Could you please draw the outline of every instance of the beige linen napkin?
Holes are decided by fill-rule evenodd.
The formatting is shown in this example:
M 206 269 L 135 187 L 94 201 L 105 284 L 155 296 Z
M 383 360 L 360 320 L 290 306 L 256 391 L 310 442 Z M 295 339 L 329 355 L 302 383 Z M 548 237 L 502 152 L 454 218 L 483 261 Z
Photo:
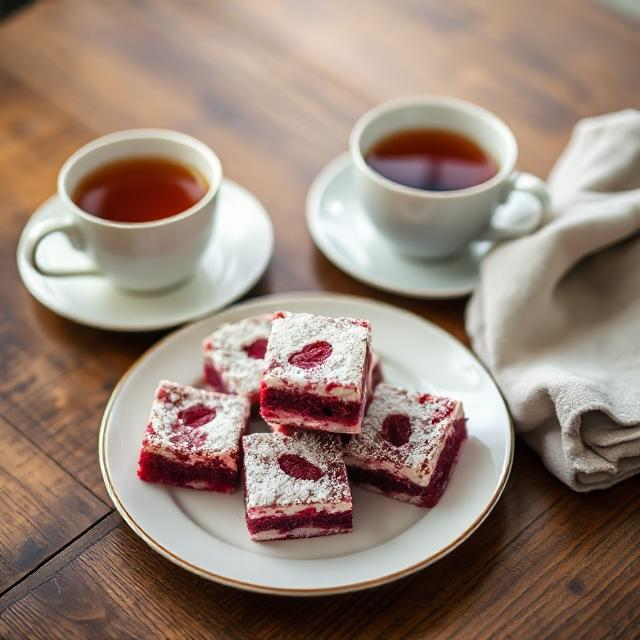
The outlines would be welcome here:
M 532 235 L 499 245 L 482 260 L 480 285 L 467 307 L 466 326 L 475 350 L 493 373 L 506 398 L 514 418 L 516 429 L 541 456 L 547 468 L 570 487 L 578 491 L 609 487 L 640 470 L 640 111 L 628 110 L 581 121 L 574 129 L 571 141 L 549 176 L 553 207 L 546 225 Z

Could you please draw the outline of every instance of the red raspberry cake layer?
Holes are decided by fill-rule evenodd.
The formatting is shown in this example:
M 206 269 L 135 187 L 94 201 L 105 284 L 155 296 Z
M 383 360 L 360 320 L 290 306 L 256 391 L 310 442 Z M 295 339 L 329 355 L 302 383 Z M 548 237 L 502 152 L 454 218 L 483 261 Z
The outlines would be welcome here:
M 257 433 L 243 437 L 244 461 L 244 484 L 247 528 L 253 540 L 260 541 L 295 538 L 304 538 L 351 532 L 352 528 L 352 500 L 339 438 L 329 434 L 313 434 L 306 431 L 289 436 L 273 433 Z
M 223 325 L 203 341 L 205 380 L 217 391 L 239 395 L 246 397 L 253 403 L 258 403 L 260 382 L 264 366 L 264 357 L 271 328 L 271 313 L 244 319 L 238 322 Z
M 423 507 L 434 507 L 444 492 L 460 453 L 461 447 L 467 436 L 465 419 L 462 405 L 459 401 L 427 394 L 410 392 L 382 382 L 376 388 L 363 421 L 361 434 L 350 439 L 345 446 L 344 455 L 351 480 L 364 488 Z
M 369 392 L 371 359 L 370 346 L 370 327 L 367 321 L 348 318 L 330 318 L 304 313 L 279 312 L 274 315 L 265 360 L 265 368 L 260 387 L 260 413 L 269 424 L 340 433 L 358 433 Z
M 139 458 L 138 475 L 142 480 L 212 491 L 233 492 L 237 484 L 241 437 L 245 431 L 250 411 L 250 404 L 245 398 L 202 390 L 168 381 L 162 381 L 157 389 Z

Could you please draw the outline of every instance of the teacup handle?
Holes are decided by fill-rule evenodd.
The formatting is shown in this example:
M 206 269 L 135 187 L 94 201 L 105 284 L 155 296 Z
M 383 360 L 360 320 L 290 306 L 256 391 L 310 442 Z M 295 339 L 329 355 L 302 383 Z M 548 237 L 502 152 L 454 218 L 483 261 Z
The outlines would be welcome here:
M 36 223 L 30 230 L 26 241 L 25 254 L 30 266 L 39 273 L 44 276 L 61 277 L 91 275 L 96 275 L 102 273 L 96 265 L 89 265 L 85 267 L 54 270 L 45 269 L 39 265 L 36 256 L 39 245 L 46 237 L 55 232 L 62 232 L 66 234 L 73 247 L 84 252 L 84 240 L 79 226 L 70 218 L 49 218 Z
M 546 212 L 550 207 L 551 200 L 547 185 L 543 180 L 532 174 L 524 172 L 515 172 L 510 176 L 507 188 L 507 196 L 506 201 L 496 207 L 488 227 L 478 240 L 497 241 L 517 238 L 532 233 L 539 228 Z

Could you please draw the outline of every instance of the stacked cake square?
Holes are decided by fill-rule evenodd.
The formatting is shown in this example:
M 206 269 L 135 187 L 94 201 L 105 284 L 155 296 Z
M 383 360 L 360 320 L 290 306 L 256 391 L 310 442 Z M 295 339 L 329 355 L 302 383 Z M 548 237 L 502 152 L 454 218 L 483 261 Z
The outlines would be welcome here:
M 269 425 L 290 427 L 334 433 L 359 433 L 369 391 L 371 359 L 371 330 L 368 321 L 345 318 L 328 318 L 305 313 L 290 313 L 280 312 L 275 314 L 265 356 L 265 367 L 260 386 L 260 413 Z

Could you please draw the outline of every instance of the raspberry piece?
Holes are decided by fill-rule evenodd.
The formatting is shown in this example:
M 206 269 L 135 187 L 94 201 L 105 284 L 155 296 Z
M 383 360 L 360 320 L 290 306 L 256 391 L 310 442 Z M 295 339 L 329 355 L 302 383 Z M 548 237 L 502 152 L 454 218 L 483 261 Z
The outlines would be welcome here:
M 396 414 L 388 414 L 384 420 L 382 425 L 381 432 L 383 438 L 394 446 L 400 447 L 408 442 L 411 432 L 411 425 L 409 417 L 405 414 Z
M 216 409 L 201 404 L 197 404 L 185 409 L 179 411 L 177 415 L 178 420 L 186 426 L 194 428 L 200 427 L 212 421 L 216 415 Z
M 293 454 L 282 454 L 277 459 L 280 467 L 286 474 L 297 479 L 311 480 L 318 481 L 324 474 L 323 470 L 299 455 Z
M 256 340 L 248 346 L 243 347 L 243 349 L 248 356 L 249 357 L 255 359 L 264 359 L 267 347 L 268 339 L 261 338 Z
M 300 350 L 290 355 L 289 359 L 289 363 L 303 369 L 309 369 L 318 366 L 327 360 L 330 356 L 333 350 L 332 345 L 325 341 L 319 341 L 308 344 Z

